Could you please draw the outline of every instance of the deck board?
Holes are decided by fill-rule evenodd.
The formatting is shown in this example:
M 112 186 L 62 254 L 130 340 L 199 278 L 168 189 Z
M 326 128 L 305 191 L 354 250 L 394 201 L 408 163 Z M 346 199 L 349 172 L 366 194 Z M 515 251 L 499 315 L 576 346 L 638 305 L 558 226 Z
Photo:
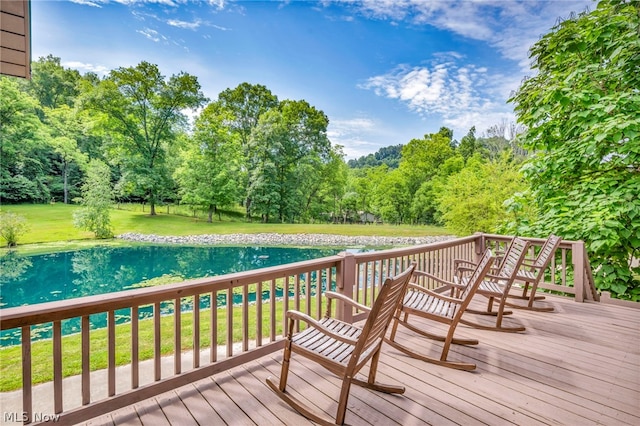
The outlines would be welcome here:
M 577 425 L 640 425 L 640 309 L 594 303 L 577 303 L 572 300 L 550 296 L 543 302 L 556 308 L 554 313 L 516 310 L 504 321 L 527 326 L 525 333 L 503 333 L 460 326 L 457 333 L 460 337 L 477 338 L 481 343 L 476 346 L 452 346 L 449 359 L 476 362 L 477 369 L 471 372 L 454 370 L 412 359 L 385 344 L 378 371 L 378 380 L 387 383 L 399 383 L 407 387 L 404 395 L 388 395 L 353 386 L 350 398 L 346 421 L 354 425 L 456 425 Z M 279 377 L 282 353 L 275 353 L 228 371 L 100 417 L 85 424 L 112 424 L 118 425 L 155 424 L 302 425 L 311 423 L 291 409 L 271 392 L 265 382 L 267 376 Z M 288 385 L 290 391 L 329 416 L 335 415 L 340 380 L 316 365 L 302 364 L 294 353 Z M 440 343 L 429 341 L 401 327 L 398 336 L 411 348 L 439 356 Z

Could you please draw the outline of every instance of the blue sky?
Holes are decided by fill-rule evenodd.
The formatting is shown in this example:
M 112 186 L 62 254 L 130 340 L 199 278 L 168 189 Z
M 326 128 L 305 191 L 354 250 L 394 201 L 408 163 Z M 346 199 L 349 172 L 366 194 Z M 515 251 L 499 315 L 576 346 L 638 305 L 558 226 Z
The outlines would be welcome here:
M 330 121 L 328 134 L 333 144 L 343 145 L 347 160 L 375 152 L 381 147 L 405 143 L 446 126 L 454 130 L 454 138 L 459 140 L 474 125 L 480 137 L 491 125 L 515 121 L 512 106 L 505 102 L 526 75 L 530 75 L 528 49 L 561 18 L 597 5 L 589 0 L 518 1 L 514 0 L 449 1 L 445 0 L 256 1 L 244 0 L 80 0 L 65 1 L 32 0 L 32 55 L 34 59 L 51 54 L 60 57 L 64 66 L 105 75 L 112 68 L 134 66 L 144 60 L 158 65 L 165 77 L 183 71 L 197 76 L 205 95 L 213 100 L 222 91 L 244 82 L 264 85 L 280 99 L 304 100 L 326 113 Z

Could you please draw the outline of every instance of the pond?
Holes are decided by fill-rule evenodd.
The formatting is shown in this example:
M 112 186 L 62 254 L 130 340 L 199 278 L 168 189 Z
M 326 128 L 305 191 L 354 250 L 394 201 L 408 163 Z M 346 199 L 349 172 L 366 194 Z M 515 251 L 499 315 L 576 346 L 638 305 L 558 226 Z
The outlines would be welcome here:
M 114 292 L 151 285 L 244 271 L 334 255 L 345 250 L 334 248 L 234 247 L 204 246 L 172 246 L 137 245 L 128 247 L 103 247 L 31 256 L 21 256 L 11 251 L 0 258 L 0 309 Z M 0 347 L 19 343 L 19 330 L 6 330 L 0 336 Z M 63 321 L 63 335 L 79 331 L 79 320 Z M 92 329 L 106 326 L 106 315 L 93 315 L 91 319 Z M 34 337 L 50 337 L 50 324 L 31 331 Z M 128 310 L 117 312 L 118 323 L 129 321 Z M 210 300 L 203 296 L 200 307 L 206 308 L 210 306 Z M 152 311 L 147 312 L 141 307 L 141 318 L 151 315 Z M 174 309 L 168 304 L 162 308 L 167 314 Z M 226 300 L 217 300 L 217 306 L 226 304 Z M 181 310 L 193 308 L 184 305 Z

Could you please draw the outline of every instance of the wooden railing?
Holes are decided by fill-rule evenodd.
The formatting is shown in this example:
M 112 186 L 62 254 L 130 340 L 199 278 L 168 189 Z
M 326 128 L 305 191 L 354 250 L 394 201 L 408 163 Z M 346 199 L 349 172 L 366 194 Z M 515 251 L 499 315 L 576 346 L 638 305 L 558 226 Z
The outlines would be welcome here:
M 563 240 L 545 273 L 544 279 L 538 285 L 538 289 L 548 290 L 557 294 L 573 295 L 576 301 L 581 302 L 586 300 L 593 301 L 601 301 L 596 289 L 584 242 Z M 504 251 L 512 237 L 492 234 L 476 234 L 480 237 L 479 248 L 482 252 L 485 248 L 491 248 L 495 251 Z M 538 251 L 546 240 L 538 238 L 523 238 L 531 243 L 528 258 L 534 259 Z
M 245 363 L 281 349 L 285 319 L 283 313 L 288 309 L 298 309 L 318 319 L 324 314 L 322 297 L 318 297 L 325 289 L 332 288 L 367 305 L 372 304 L 385 278 L 401 271 L 414 260 L 418 268 L 450 280 L 453 276 L 453 259 L 476 260 L 486 246 L 505 244 L 511 237 L 495 235 L 476 234 L 472 236 L 431 244 L 364 253 L 346 253 L 314 260 L 162 286 L 0 310 L 0 330 L 20 329 L 22 350 L 22 408 L 26 424 L 34 421 L 31 339 L 31 328 L 52 322 L 53 400 L 48 412 L 60 414 L 59 423 L 72 424 L 86 420 Z M 575 294 L 576 300 L 597 299 L 594 287 L 587 283 L 590 272 L 584 273 L 587 262 L 582 242 L 563 242 L 558 260 L 552 264 L 549 281 L 543 287 L 565 294 Z M 80 317 L 81 329 L 81 398 L 76 403 L 63 395 L 63 352 L 62 321 Z M 116 317 L 123 308 L 130 314 L 130 385 L 124 390 L 116 389 Z M 145 383 L 140 374 L 140 331 L 143 326 L 153 327 L 153 378 Z M 91 380 L 90 361 L 99 350 L 107 353 L 106 382 L 99 390 L 102 396 L 95 397 L 97 390 Z M 173 371 L 163 371 L 161 360 L 168 356 L 161 351 L 161 327 L 169 316 L 173 333 Z M 91 347 L 91 315 L 107 315 L 107 339 L 104 347 Z M 365 313 L 348 311 L 339 303 L 336 314 L 349 323 L 364 319 Z M 151 319 L 141 319 L 140 310 L 148 311 L 150 306 L 152 312 Z M 174 307 L 171 313 L 162 310 L 168 303 Z M 185 328 L 186 317 L 191 318 L 189 330 Z M 188 312 L 178 308 L 184 305 L 191 306 Z M 426 287 L 434 287 L 435 283 L 423 282 Z M 189 341 L 189 347 L 184 347 L 183 338 Z M 539 246 L 543 240 L 531 240 Z M 226 301 L 218 306 L 218 298 Z

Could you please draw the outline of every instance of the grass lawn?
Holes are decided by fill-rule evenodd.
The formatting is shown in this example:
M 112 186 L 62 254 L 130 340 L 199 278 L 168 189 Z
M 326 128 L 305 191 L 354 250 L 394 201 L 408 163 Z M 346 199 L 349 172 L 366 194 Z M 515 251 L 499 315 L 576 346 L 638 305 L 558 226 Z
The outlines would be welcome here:
M 305 233 L 330 234 L 354 236 L 429 236 L 450 234 L 445 228 L 433 226 L 392 225 L 384 224 L 377 225 L 347 224 L 289 224 L 250 222 L 239 220 L 237 214 L 225 214 L 222 221 L 214 219 L 213 223 L 207 223 L 204 215 L 200 214 L 195 217 L 186 210 L 182 214 L 166 213 L 166 207 L 158 207 L 156 216 L 149 216 L 148 205 L 144 213 L 140 205 L 128 205 L 118 209 L 114 208 L 111 212 L 111 222 L 116 235 L 129 232 L 164 235 L 230 234 L 243 233 L 277 233 L 286 234 Z M 96 240 L 91 232 L 83 231 L 74 227 L 72 215 L 78 206 L 57 203 L 52 205 L 5 205 L 1 207 L 1 212 L 11 212 L 24 216 L 30 230 L 18 239 L 19 247 L 31 244 L 42 244 L 53 249 L 61 245 L 72 245 L 105 240 Z

